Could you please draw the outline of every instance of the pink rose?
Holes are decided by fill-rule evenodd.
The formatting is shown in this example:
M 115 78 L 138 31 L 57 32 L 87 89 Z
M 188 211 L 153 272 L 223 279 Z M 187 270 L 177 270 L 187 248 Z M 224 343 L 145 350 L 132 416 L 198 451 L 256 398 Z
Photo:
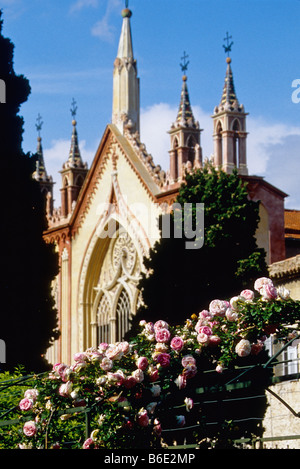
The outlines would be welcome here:
M 185 388 L 187 383 L 187 379 L 186 376 L 182 375 L 179 375 L 175 381 L 175 383 L 178 387 L 180 391 L 181 390 Z
M 256 280 L 254 284 L 254 289 L 259 292 L 261 292 L 260 291 L 264 285 L 273 285 L 273 283 L 271 279 L 265 277 L 261 277 Z
M 101 353 L 105 352 L 109 345 L 107 344 L 109 343 L 100 343 L 98 347 L 98 349 Z
M 164 328 L 160 328 L 156 330 L 155 337 L 156 341 L 161 343 L 165 343 L 169 342 L 171 335 L 168 329 Z
M 132 375 L 135 379 L 137 383 L 141 383 L 144 379 L 144 374 L 142 370 L 140 369 L 136 369 L 136 370 L 132 372 Z
M 112 369 L 113 365 L 113 364 L 112 360 L 108 359 L 110 358 L 104 357 L 101 362 L 100 366 L 104 371 L 108 371 Z
M 190 379 L 194 377 L 197 373 L 197 369 L 196 365 L 188 364 L 184 368 L 182 374 L 186 379 Z
M 155 356 L 155 358 L 156 362 L 160 364 L 163 367 L 168 367 L 170 363 L 170 355 L 167 353 L 160 353 Z
M 154 382 L 158 379 L 159 375 L 159 372 L 157 368 L 152 366 L 148 371 L 149 377 L 150 382 Z
M 202 333 L 208 336 L 212 335 L 212 329 L 208 326 L 201 326 L 200 328 L 199 326 L 198 332 L 201 333 Z
M 86 362 L 88 359 L 87 355 L 86 354 L 86 353 L 79 352 L 74 355 L 74 361 L 77 362 Z
M 277 290 L 274 286 L 273 284 L 265 284 L 260 290 L 260 294 L 262 295 L 263 299 L 268 300 L 273 300 L 277 298 Z
M 230 308 L 228 308 L 226 312 L 226 317 L 228 321 L 233 322 L 237 321 L 239 316 L 238 317 L 238 313 Z
M 149 425 L 149 418 L 146 410 L 143 410 L 138 413 L 137 421 L 140 426 L 145 427 Z
M 171 341 L 170 345 L 172 349 L 176 351 L 180 351 L 183 347 L 184 346 L 184 342 L 182 338 L 177 336 L 175 336 Z
M 252 290 L 248 289 L 244 289 L 240 294 L 240 296 L 242 296 L 244 298 L 249 301 L 253 300 L 254 296 L 254 292 Z
M 88 440 L 87 438 L 83 444 L 83 449 L 95 449 L 98 447 L 95 444 L 94 440 L 92 438 L 88 438 Z
M 59 394 L 63 397 L 69 397 L 71 393 L 72 389 L 72 382 L 68 381 L 60 386 L 59 390 Z
M 162 320 L 157 321 L 154 325 L 154 330 L 157 331 L 159 329 L 168 329 L 169 327 L 168 323 Z
M 118 345 L 119 350 L 124 354 L 127 354 L 129 352 L 130 348 L 129 343 L 126 341 L 122 341 L 124 342 L 120 342 Z
M 123 352 L 121 349 L 120 344 L 116 345 L 112 345 L 107 348 L 106 353 L 106 357 L 107 357 L 111 360 L 118 360 L 123 356 Z
M 228 307 L 228 303 L 224 301 L 216 299 L 216 300 L 211 301 L 209 307 L 209 311 L 214 315 L 220 316 L 224 316 L 227 308 Z
M 26 398 L 30 399 L 34 402 L 35 402 L 39 393 L 38 390 L 34 389 L 29 389 L 25 391 L 24 396 Z
M 201 319 L 205 319 L 209 320 L 212 319 L 213 316 L 212 313 L 207 310 L 202 310 L 199 314 L 199 318 Z
M 221 340 L 219 336 L 215 335 L 211 335 L 210 337 L 209 335 L 209 345 L 212 346 L 216 346 L 220 344 Z
M 125 377 L 124 378 L 124 374 L 121 370 L 117 370 L 119 371 L 113 373 L 109 372 L 107 374 L 108 379 L 114 383 L 118 386 L 122 385 L 124 381 Z
M 136 385 L 137 383 L 136 378 L 135 380 L 134 376 L 130 376 L 126 378 L 123 384 L 126 389 L 130 389 Z
M 55 371 L 62 379 L 65 370 L 67 367 L 68 366 L 62 363 L 58 363 L 53 366 L 53 371 Z
M 182 359 L 181 363 L 184 368 L 188 365 L 196 365 L 196 361 L 194 357 L 191 355 L 185 355 Z
M 249 341 L 245 339 L 242 339 L 236 346 L 235 350 L 237 354 L 239 357 L 243 357 L 248 356 L 251 352 L 251 345 Z
M 152 322 L 149 322 L 145 324 L 145 331 L 150 334 L 153 333 L 154 333 L 154 326 Z
M 198 343 L 203 344 L 207 344 L 209 340 L 209 336 L 204 333 L 200 333 L 197 335 L 197 339 Z
M 216 368 L 216 372 L 218 373 L 222 373 L 224 369 L 222 365 L 220 364 L 218 364 Z
M 37 433 L 37 429 L 36 425 L 34 421 L 28 421 L 24 423 L 23 430 L 24 434 L 28 437 L 32 437 L 33 436 Z
M 19 404 L 19 408 L 24 411 L 25 411 L 29 410 L 33 408 L 33 400 L 28 398 L 25 398 L 21 400 Z
M 137 361 L 137 366 L 140 370 L 145 371 L 147 369 L 148 365 L 148 359 L 145 357 L 139 357 Z

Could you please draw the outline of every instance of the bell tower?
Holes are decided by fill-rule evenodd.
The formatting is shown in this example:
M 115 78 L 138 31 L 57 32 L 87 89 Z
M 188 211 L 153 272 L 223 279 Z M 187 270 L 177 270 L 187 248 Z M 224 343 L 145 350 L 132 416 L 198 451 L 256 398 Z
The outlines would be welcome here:
M 83 163 L 80 152 L 78 141 L 78 136 L 76 127 L 77 123 L 75 119 L 77 110 L 76 103 L 73 98 L 71 112 L 73 118 L 72 123 L 73 128 L 72 132 L 71 143 L 68 160 L 63 164 L 63 168 L 60 172 L 62 177 L 61 198 L 61 212 L 63 217 L 67 217 L 71 213 L 76 202 L 80 191 L 88 171 L 87 163 Z
M 214 165 L 221 168 L 226 172 L 231 173 L 235 167 L 240 175 L 248 175 L 246 151 L 246 140 L 247 136 L 246 127 L 246 119 L 247 113 L 245 113 L 244 106 L 240 104 L 237 98 L 234 85 L 233 75 L 231 67 L 231 59 L 229 56 L 233 42 L 229 43 L 230 37 L 227 32 L 225 40 L 228 44 L 224 48 L 228 55 L 226 59 L 227 66 L 224 85 L 221 100 L 219 105 L 215 107 L 213 117 L 212 115 L 214 134 L 213 132 L 214 146 Z
M 169 152 L 170 156 L 170 166 L 169 175 L 170 183 L 179 182 L 183 179 L 185 171 L 202 166 L 202 150 L 200 144 L 200 131 L 199 123 L 195 119 L 192 111 L 187 84 L 187 77 L 186 73 L 189 62 L 185 61 L 188 57 L 184 51 L 184 55 L 182 58 L 184 64 L 180 64 L 183 73 L 181 95 L 178 113 L 176 120 L 172 125 L 169 131 L 171 142 L 171 148 Z

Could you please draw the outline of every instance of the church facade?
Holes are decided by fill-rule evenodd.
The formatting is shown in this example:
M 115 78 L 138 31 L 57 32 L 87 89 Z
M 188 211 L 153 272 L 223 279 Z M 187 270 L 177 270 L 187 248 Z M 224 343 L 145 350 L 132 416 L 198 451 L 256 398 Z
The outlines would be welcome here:
M 47 205 L 48 228 L 44 235 L 46 241 L 55 244 L 59 256 L 60 272 L 53 285 L 53 289 L 59 316 L 60 338 L 48 352 L 49 363 L 64 362 L 70 364 L 75 353 L 103 342 L 114 342 L 122 339 L 129 326 L 130 317 L 135 314 L 141 299 L 137 286 L 140 273 L 144 269 L 143 258 L 160 235 L 157 222 L 160 213 L 171 210 L 186 172 L 203 166 L 200 126 L 194 117 L 187 87 L 187 77 L 183 74 L 178 113 L 169 129 L 170 139 L 169 168 L 161 168 L 147 151 L 145 144 L 140 141 L 140 83 L 133 51 L 131 28 L 131 11 L 127 8 L 122 11 L 122 26 L 117 54 L 113 67 L 113 89 L 112 120 L 106 127 L 90 168 L 82 161 L 78 140 L 75 108 L 73 108 L 72 134 L 69 154 L 61 170 L 61 207 L 53 208 L 53 182 L 51 176 L 47 176 L 40 135 L 38 139 L 38 151 L 39 159 L 34 177 L 39 181 L 46 195 Z M 249 198 L 260 201 L 260 223 L 257 232 L 257 244 L 266 250 L 269 264 L 285 260 L 284 201 L 286 194 L 260 177 L 248 174 L 247 163 L 247 132 L 246 125 L 247 113 L 236 97 L 230 58 L 227 58 L 225 78 L 221 100 L 214 110 L 212 117 L 212 136 L 214 143 L 213 164 L 229 173 L 236 167 L 241 177 L 247 183 Z

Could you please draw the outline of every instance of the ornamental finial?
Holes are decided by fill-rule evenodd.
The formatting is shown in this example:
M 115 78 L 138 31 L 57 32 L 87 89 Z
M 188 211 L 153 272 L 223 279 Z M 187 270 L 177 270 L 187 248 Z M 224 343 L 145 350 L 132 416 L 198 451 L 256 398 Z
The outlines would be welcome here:
M 229 53 L 231 52 L 231 48 L 233 44 L 233 42 L 229 43 L 230 39 L 232 39 L 232 36 L 230 36 L 229 37 L 228 32 L 226 32 L 226 38 L 225 36 L 224 40 L 226 43 L 226 45 L 223 45 L 224 50 L 228 57 L 229 57 Z
M 41 117 L 39 113 L 38 116 L 36 120 L 36 124 L 35 125 L 38 133 L 38 137 L 40 137 L 40 132 L 42 128 L 43 122 Z
M 180 59 L 183 60 L 183 63 L 180 63 L 180 65 L 182 72 L 186 73 L 189 63 L 189 61 L 187 61 L 188 55 L 187 56 L 185 51 L 184 50 L 184 54 L 182 58 Z
M 75 99 L 73 98 L 72 100 L 71 107 L 70 111 L 73 118 L 74 120 L 77 112 L 77 107 Z

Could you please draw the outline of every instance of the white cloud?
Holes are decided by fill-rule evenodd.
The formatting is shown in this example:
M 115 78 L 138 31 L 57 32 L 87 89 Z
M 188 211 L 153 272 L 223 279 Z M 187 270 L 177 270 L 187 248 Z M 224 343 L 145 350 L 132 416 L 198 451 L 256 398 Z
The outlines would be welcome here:
M 116 30 L 114 26 L 110 22 L 110 16 L 115 10 L 120 8 L 121 4 L 120 0 L 108 0 L 107 3 L 105 15 L 99 20 L 94 25 L 91 30 L 92 35 L 98 37 L 102 40 L 109 43 L 113 43 L 115 38 Z
M 147 108 L 141 111 L 141 139 L 143 143 L 145 143 L 148 152 L 152 154 L 155 164 L 160 164 L 164 170 L 168 169 L 169 165 L 170 136 L 168 133 L 172 124 L 176 119 L 178 112 L 178 107 L 164 103 L 160 103 Z M 203 157 L 210 157 L 213 151 L 212 134 L 212 121 L 210 115 L 206 113 L 198 106 L 193 106 L 193 111 L 195 119 L 199 121 L 200 127 L 203 131 L 201 134 L 201 144 L 203 151 Z
M 102 19 L 96 22 L 91 31 L 92 35 L 97 37 L 104 41 L 109 43 L 113 43 L 115 36 L 115 28 L 110 24 L 109 23 L 109 19 L 105 15 Z
M 261 118 L 248 117 L 247 121 L 249 134 L 247 138 L 248 167 L 249 174 L 263 176 L 265 180 L 289 195 L 285 204 L 287 208 L 300 209 L 299 171 L 300 167 L 300 126 L 291 126 L 281 123 L 270 123 Z M 141 110 L 141 140 L 146 146 L 148 152 L 152 154 L 155 164 L 160 164 L 165 171 L 169 168 L 170 135 L 167 133 L 177 116 L 178 108 L 162 102 L 145 109 Z M 47 171 L 53 178 L 56 183 L 54 187 L 54 197 L 56 201 L 56 206 L 60 205 L 60 192 L 61 180 L 59 172 L 68 157 L 70 146 L 70 139 L 52 140 L 49 148 L 44 149 L 44 155 Z M 212 124 L 211 115 L 194 105 L 193 110 L 195 118 L 200 122 L 200 128 L 204 130 L 201 134 L 201 144 L 203 151 L 203 157 L 210 157 L 213 151 Z M 80 149 L 83 161 L 88 163 L 89 168 L 92 162 L 99 142 L 94 142 L 94 149 L 92 144 L 87 145 L 87 141 L 83 140 L 80 143 Z
M 73 4 L 71 5 L 70 9 L 70 13 L 73 13 L 81 10 L 84 8 L 88 7 L 92 7 L 96 8 L 98 5 L 98 0 L 78 0 Z
M 300 161 L 300 126 L 291 126 L 279 122 L 271 123 L 260 117 L 247 117 L 247 125 L 249 134 L 247 138 L 247 158 L 249 174 L 263 176 L 265 180 L 289 195 L 286 201 L 286 207 L 300 209 L 300 194 L 299 183 Z M 169 168 L 170 137 L 167 132 L 177 116 L 178 108 L 161 102 L 141 111 L 141 141 L 146 144 L 148 152 L 152 154 L 155 164 L 160 164 L 165 171 Z M 204 158 L 212 155 L 213 151 L 212 122 L 211 115 L 197 106 L 193 106 L 194 115 L 203 130 L 201 134 L 201 144 Z

